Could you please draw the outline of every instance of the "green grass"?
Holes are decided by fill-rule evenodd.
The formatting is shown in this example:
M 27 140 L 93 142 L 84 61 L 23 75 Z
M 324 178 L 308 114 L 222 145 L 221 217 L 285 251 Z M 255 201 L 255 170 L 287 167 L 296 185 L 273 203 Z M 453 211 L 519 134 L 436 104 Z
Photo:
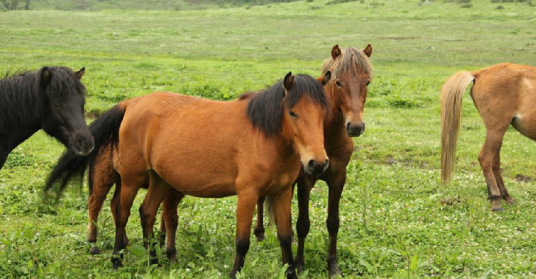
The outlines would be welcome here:
M 505 212 L 492 214 L 477 158 L 485 136 L 485 130 L 469 96 L 465 96 L 456 176 L 453 185 L 441 185 L 439 179 L 439 89 L 447 77 L 459 70 L 470 70 L 506 61 L 534 65 L 536 8 L 522 3 L 492 3 L 488 1 L 472 1 L 472 8 L 460 8 L 461 4 L 438 1 L 420 5 L 418 1 L 357 1 L 326 5 L 330 1 L 313 1 L 238 8 L 189 11 L 125 11 L 109 10 L 94 12 L 30 11 L 0 12 L 0 71 L 23 68 L 36 69 L 43 65 L 63 65 L 75 68 L 86 67 L 85 83 L 88 89 L 87 114 L 98 114 L 121 100 L 159 90 L 178 92 L 217 99 L 232 99 L 244 91 L 259 89 L 281 78 L 289 71 L 320 75 L 319 68 L 334 44 L 363 47 L 372 43 L 375 76 L 370 88 L 365 111 L 366 133 L 355 140 L 356 151 L 349 167 L 349 177 L 342 199 L 339 262 L 346 277 L 493 277 L 534 277 L 536 232 L 533 221 L 536 215 L 535 160 L 536 145 L 513 130 L 507 133 L 501 154 L 506 185 L 518 203 L 505 206 Z M 95 257 L 88 254 L 86 189 L 71 188 L 58 205 L 42 201 L 42 187 L 46 176 L 64 147 L 40 132 L 13 151 L 0 174 L 0 277 L 119 277 L 123 278 L 198 277 L 220 278 L 230 272 L 234 255 L 235 209 L 236 198 L 208 199 L 186 198 L 179 208 L 178 261 L 170 264 L 163 255 L 161 266 L 148 266 L 146 254 L 142 247 L 141 230 L 137 210 L 133 210 L 127 229 L 131 242 L 124 268 L 113 272 L 110 261 L 114 235 L 113 224 L 107 201 L 99 222 L 99 244 L 104 253 Z M 327 186 L 320 182 L 312 193 L 311 211 L 312 227 L 306 246 L 306 272 L 302 278 L 326 278 L 326 228 Z M 277 278 L 282 270 L 279 247 L 272 227 L 265 242 L 259 243 L 253 240 L 242 276 L 246 278 Z M 531 178 L 527 183 L 516 180 L 518 175 Z M 144 195 L 142 190 L 133 208 L 138 207 Z

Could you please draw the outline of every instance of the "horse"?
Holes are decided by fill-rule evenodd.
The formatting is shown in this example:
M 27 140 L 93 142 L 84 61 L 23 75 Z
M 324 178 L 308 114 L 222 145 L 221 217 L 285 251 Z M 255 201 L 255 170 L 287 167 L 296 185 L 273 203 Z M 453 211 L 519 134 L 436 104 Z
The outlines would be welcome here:
M 140 208 L 145 248 L 149 248 L 152 237 L 156 211 L 167 196 L 187 195 L 210 198 L 219 198 L 234 195 L 238 195 L 237 212 L 236 255 L 231 275 L 234 279 L 244 264 L 245 256 L 249 248 L 251 226 L 256 203 L 260 197 L 267 197 L 276 223 L 284 263 L 288 265 L 287 278 L 296 278 L 291 246 L 290 203 L 292 196 L 292 184 L 302 167 L 311 174 L 320 174 L 328 167 L 329 162 L 324 145 L 323 121 L 329 106 L 321 83 L 325 77 L 318 80 L 306 75 L 292 76 L 290 72 L 284 79 L 262 92 L 246 94 L 234 101 L 217 101 L 165 92 L 156 92 L 146 96 L 131 99 L 120 103 L 97 119 L 90 127 L 97 147 L 90 157 L 78 157 L 66 152 L 51 174 L 44 189 L 48 191 L 54 181 L 69 178 L 83 170 L 91 160 L 96 160 L 100 151 L 108 146 L 117 153 L 115 169 L 119 175 L 119 196 L 116 211 L 116 236 L 112 260 L 114 268 L 122 267 L 122 256 L 117 255 L 125 246 L 125 228 L 134 198 L 141 187 L 149 185 L 147 194 Z M 155 250 L 151 249 L 151 262 L 156 264 Z M 167 209 L 164 203 L 164 210 L 176 210 L 177 205 Z M 176 229 L 176 223 L 167 225 Z M 59 190 L 66 186 L 63 182 Z
M 478 158 L 488 190 L 488 198 L 491 202 L 493 211 L 502 211 L 501 198 L 507 203 L 513 203 L 514 199 L 509 194 L 505 186 L 500 169 L 500 152 L 505 132 L 510 125 L 523 135 L 536 141 L 536 128 L 533 124 L 536 120 L 536 112 L 533 107 L 536 97 L 536 67 L 507 63 L 503 63 L 472 72 L 466 71 L 457 72 L 449 78 L 444 84 L 441 91 L 441 125 L 442 129 L 441 176 L 444 183 L 451 182 L 455 160 L 456 145 L 460 127 L 462 96 L 468 86 L 472 83 L 470 94 L 486 128 L 486 138 Z
M 295 182 L 298 186 L 299 217 L 297 227 L 299 239 L 298 255 L 295 262 L 299 272 L 303 272 L 304 264 L 304 251 L 305 239 L 309 231 L 310 225 L 308 206 L 310 191 L 318 179 L 322 179 L 330 185 L 328 205 L 328 230 L 330 234 L 330 245 L 328 257 L 328 269 L 331 276 L 342 274 L 337 264 L 337 239 L 339 224 L 339 204 L 346 177 L 346 169 L 353 151 L 353 142 L 349 136 L 359 136 L 364 132 L 363 111 L 367 93 L 367 87 L 373 75 L 370 60 L 372 53 L 372 45 L 367 45 L 363 51 L 352 47 L 342 51 L 336 44 L 331 50 L 331 58 L 326 60 L 322 68 L 323 74 L 328 79 L 324 82 L 325 90 L 331 106 L 324 124 L 324 139 L 330 163 L 327 173 L 320 177 L 311 176 L 302 171 L 300 178 Z M 113 168 L 117 155 L 109 146 L 104 150 L 100 152 L 98 158 L 92 161 L 89 165 L 88 179 L 91 191 L 88 201 L 89 224 L 88 229 L 88 242 L 97 243 L 97 223 L 99 214 L 106 196 L 114 184 L 120 185 L 117 172 Z M 173 259 L 175 254 L 174 234 L 173 225 L 166 227 L 166 222 L 176 225 L 177 219 L 176 208 L 172 205 L 178 205 L 184 196 L 178 193 L 169 195 L 164 201 L 160 239 L 162 245 L 166 240 L 166 249 L 168 256 Z M 257 213 L 257 223 L 253 232 L 259 241 L 264 239 L 263 212 L 264 197 L 258 200 Z M 113 217 L 116 218 L 115 209 L 120 194 L 117 186 L 110 204 Z M 90 254 L 100 254 L 100 249 L 92 244 Z M 332 78 L 331 70 L 337 73 L 337 79 Z M 128 245 L 128 238 L 124 236 L 124 244 Z
M 331 57 L 325 61 L 322 69 L 322 73 L 331 72 L 331 80 L 324 87 L 331 107 L 324 123 L 324 130 L 325 146 L 330 162 L 328 169 L 321 175 L 307 173 L 302 170 L 296 181 L 297 186 L 299 214 L 296 227 L 298 238 L 298 250 L 295 262 L 299 274 L 304 270 L 304 252 L 305 240 L 310 230 L 309 207 L 310 193 L 318 179 L 325 181 L 329 187 L 327 227 L 330 239 L 329 244 L 327 262 L 330 277 L 342 275 L 337 258 L 337 239 L 340 222 L 339 217 L 339 205 L 346 179 L 347 171 L 346 169 L 354 149 L 354 145 L 351 137 L 359 137 L 365 132 L 365 125 L 362 118 L 367 94 L 367 88 L 372 78 L 372 67 L 370 61 L 373 47 L 369 44 L 362 50 L 352 47 L 342 50 L 336 45 L 332 48 Z M 257 210 L 257 223 L 253 231 L 260 242 L 264 237 L 263 214 L 264 199 L 260 198 L 258 203 Z
M 90 153 L 94 146 L 93 138 L 86 124 L 84 116 L 85 93 L 86 89 L 80 81 L 85 72 L 85 67 L 75 72 L 65 67 L 46 67 L 34 72 L 24 72 L 5 77 L 0 80 L 0 168 L 1 170 L 10 152 L 40 129 L 44 130 L 47 134 L 55 138 L 75 153 L 79 155 L 86 155 Z

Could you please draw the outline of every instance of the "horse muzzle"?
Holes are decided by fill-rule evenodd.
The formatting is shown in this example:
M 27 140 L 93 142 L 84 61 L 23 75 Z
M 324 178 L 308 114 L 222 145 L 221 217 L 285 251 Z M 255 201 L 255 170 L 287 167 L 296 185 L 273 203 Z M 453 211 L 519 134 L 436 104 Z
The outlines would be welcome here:
M 362 135 L 364 133 L 365 129 L 365 123 L 361 122 L 356 124 L 357 123 L 348 122 L 346 125 L 346 129 L 349 137 L 358 137 Z
M 322 162 L 314 160 L 309 160 L 306 167 L 305 165 L 304 167 L 305 171 L 309 174 L 314 175 L 319 175 L 323 173 L 329 166 L 329 159 L 326 159 L 326 160 Z
M 92 135 L 88 132 L 89 133 L 75 133 L 71 138 L 70 149 L 76 154 L 82 156 L 86 156 L 90 154 L 93 150 L 94 148 L 94 139 Z

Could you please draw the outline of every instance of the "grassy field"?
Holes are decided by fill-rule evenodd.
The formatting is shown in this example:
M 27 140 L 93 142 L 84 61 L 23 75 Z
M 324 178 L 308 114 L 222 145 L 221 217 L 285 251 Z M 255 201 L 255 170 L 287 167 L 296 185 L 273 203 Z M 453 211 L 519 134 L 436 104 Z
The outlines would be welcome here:
M 391 0 L 360 1 L 334 4 L 324 0 L 309 1 L 238 8 L 185 11 L 106 11 L 90 12 L 31 11 L 0 12 L 0 72 L 25 68 L 36 69 L 43 65 L 63 65 L 75 68 L 86 67 L 85 83 L 88 89 L 87 114 L 96 115 L 121 100 L 159 90 L 178 92 L 215 99 L 230 99 L 247 90 L 260 89 L 281 78 L 289 71 L 318 75 L 323 59 L 328 58 L 332 45 L 365 47 L 368 42 L 373 45 L 374 80 L 371 84 L 365 112 L 366 133 L 355 140 L 356 150 L 349 166 L 349 177 L 341 204 L 341 225 L 339 245 L 339 264 L 346 277 L 400 277 L 493 278 L 536 277 L 536 232 L 534 224 L 536 218 L 535 159 L 536 145 L 512 130 L 507 133 L 502 153 L 504 179 L 517 204 L 504 206 L 505 212 L 492 213 L 477 158 L 485 136 L 485 129 L 469 96 L 465 96 L 456 176 L 453 185 L 442 186 L 439 179 L 440 129 L 438 97 L 440 88 L 447 77 L 459 70 L 470 70 L 501 62 L 511 62 L 535 65 L 536 49 L 536 7 L 523 3 L 494 3 L 474 0 L 467 9 L 456 3 Z M 104 254 L 89 256 L 86 238 L 87 216 L 87 189 L 73 186 L 58 205 L 43 200 L 42 187 L 48 172 L 64 148 L 40 131 L 12 152 L 0 175 L 0 278 L 69 277 L 174 278 L 178 277 L 217 278 L 230 272 L 234 255 L 235 197 L 217 200 L 188 198 L 181 204 L 177 239 L 178 261 L 170 264 L 162 253 L 160 266 L 148 266 L 142 243 L 139 216 L 134 209 L 127 228 L 131 241 L 124 268 L 113 272 L 109 259 L 112 251 L 114 228 L 107 201 L 99 222 L 99 244 Z M 328 187 L 320 182 L 312 193 L 311 212 L 312 226 L 306 247 L 306 271 L 302 278 L 326 278 L 327 231 L 325 225 Z M 273 227 L 264 242 L 252 241 L 242 278 L 271 278 L 281 276 L 280 251 Z M 144 195 L 142 190 L 133 208 L 138 208 Z

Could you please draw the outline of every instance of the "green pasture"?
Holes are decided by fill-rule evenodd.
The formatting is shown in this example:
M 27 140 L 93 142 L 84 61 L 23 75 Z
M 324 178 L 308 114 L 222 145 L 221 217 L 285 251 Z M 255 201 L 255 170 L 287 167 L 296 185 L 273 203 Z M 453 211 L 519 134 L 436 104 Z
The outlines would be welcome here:
M 339 264 L 346 278 L 410 278 L 431 277 L 454 278 L 517 278 L 536 277 L 536 172 L 536 145 L 512 129 L 507 133 L 501 154 L 505 181 L 517 204 L 504 206 L 505 212 L 491 212 L 484 180 L 477 159 L 486 134 L 483 124 L 469 96 L 465 96 L 454 184 L 440 184 L 440 121 L 439 90 L 447 77 L 459 70 L 472 70 L 502 62 L 536 65 L 536 9 L 529 0 L 518 3 L 494 3 L 488 0 L 459 1 L 377 0 L 352 1 L 308 0 L 297 2 L 228 8 L 206 7 L 202 10 L 118 10 L 111 6 L 99 11 L 68 11 L 46 10 L 0 12 L 0 73 L 25 69 L 37 69 L 44 65 L 62 65 L 74 68 L 86 67 L 84 82 L 88 90 L 86 110 L 89 120 L 122 100 L 158 91 L 171 91 L 227 101 L 246 91 L 261 89 L 284 77 L 288 71 L 319 75 L 323 60 L 329 57 L 332 45 L 364 47 L 369 43 L 373 46 L 374 79 L 370 85 L 365 112 L 366 133 L 355 140 L 355 153 L 349 167 L 349 177 L 341 203 L 341 227 L 339 235 Z M 107 201 L 100 217 L 98 244 L 104 254 L 91 256 L 87 240 L 87 188 L 72 185 L 58 205 L 43 199 L 42 187 L 47 176 L 64 147 L 40 131 L 12 152 L 0 175 L 0 278 L 218 278 L 228 275 L 233 265 L 236 197 L 214 200 L 187 197 L 179 207 L 178 261 L 170 263 L 162 252 L 160 266 L 149 266 L 147 254 L 143 248 L 138 208 L 145 193 L 141 190 L 127 227 L 131 242 L 123 268 L 113 272 L 110 260 L 115 232 Z M 319 182 L 312 193 L 311 210 L 312 227 L 306 245 L 306 271 L 300 278 L 326 278 L 327 232 L 326 228 L 327 186 Z M 274 228 L 269 228 L 266 241 L 259 243 L 253 239 L 241 278 L 276 278 L 282 276 L 281 254 Z M 294 200 L 293 217 L 296 221 L 297 208 Z

